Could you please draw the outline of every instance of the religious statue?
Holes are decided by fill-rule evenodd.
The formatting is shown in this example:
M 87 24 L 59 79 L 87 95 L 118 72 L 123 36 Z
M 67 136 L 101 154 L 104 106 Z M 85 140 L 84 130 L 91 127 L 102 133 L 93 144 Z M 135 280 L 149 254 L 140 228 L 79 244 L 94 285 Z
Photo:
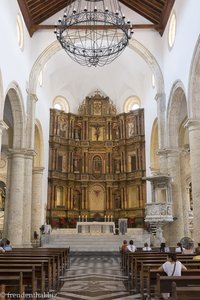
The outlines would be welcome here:
M 94 133 L 96 137 L 97 142 L 98 141 L 101 133 L 100 131 L 100 127 L 102 127 L 98 124 L 97 124 L 93 126 L 95 128 L 96 132 Z
M 129 137 L 134 135 L 134 124 L 132 123 L 128 123 L 128 127 Z

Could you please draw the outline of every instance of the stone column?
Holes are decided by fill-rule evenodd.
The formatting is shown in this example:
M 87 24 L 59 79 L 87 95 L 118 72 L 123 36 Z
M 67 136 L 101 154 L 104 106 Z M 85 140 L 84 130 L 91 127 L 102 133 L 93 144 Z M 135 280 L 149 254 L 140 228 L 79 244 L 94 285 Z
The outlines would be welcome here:
M 167 158 L 163 152 L 161 152 L 165 149 L 166 145 L 166 139 L 165 120 L 165 116 L 166 106 L 165 108 L 166 98 L 165 93 L 158 93 L 157 95 L 156 93 L 155 99 L 157 103 L 157 109 L 158 127 L 158 134 L 159 150 L 158 154 L 160 157 L 160 171 L 162 174 L 166 174 L 167 172 L 166 165 L 167 167 Z
M 13 246 L 19 247 L 23 247 L 23 226 L 24 228 L 23 219 L 23 214 L 24 192 L 24 170 L 25 164 L 24 155 L 24 151 L 11 150 L 8 156 L 8 162 L 10 166 L 9 169 L 9 177 L 7 189 L 9 194 L 7 194 L 8 198 L 6 200 L 8 203 L 6 210 L 9 209 L 6 213 L 6 217 L 4 221 L 7 226 L 6 230 L 7 232 L 7 237 L 11 242 Z
M 32 214 L 31 219 L 31 235 L 33 240 L 33 235 L 35 230 L 38 234 L 39 232 L 39 228 L 41 227 L 42 223 L 42 214 L 41 216 L 42 210 L 42 191 L 43 185 L 42 187 L 43 179 L 43 174 L 44 168 L 40 167 L 34 167 L 33 171 L 32 188 L 32 201 L 31 210 Z
M 4 129 L 7 130 L 9 128 L 6 123 L 2 120 L 0 122 L 0 152 L 1 154 L 2 140 L 2 134 Z
M 9 202 L 10 196 L 10 192 L 11 180 L 12 162 L 11 156 L 8 156 L 7 159 L 7 177 L 6 184 L 7 182 L 6 196 L 5 203 L 4 216 L 3 233 L 3 237 L 7 238 L 8 236 L 8 214 L 10 210 L 10 200 Z
M 23 211 L 23 246 L 26 247 L 30 247 L 31 245 L 31 218 L 32 212 L 31 208 L 32 196 L 32 172 L 33 158 L 34 152 L 32 151 L 27 151 L 24 156 L 25 160 L 24 171 L 24 192 Z
M 180 153 L 179 149 L 169 149 L 167 150 L 168 156 L 168 169 L 169 175 L 173 178 L 172 187 L 172 198 L 173 216 L 176 218 L 174 222 L 170 225 L 168 235 L 167 243 L 174 244 L 181 239 L 184 235 L 184 227 L 183 208 L 182 197 L 181 188 L 181 184 L 180 163 Z
M 192 180 L 192 186 L 193 208 L 193 222 L 194 226 L 193 237 L 195 243 L 199 242 L 200 240 L 200 186 L 199 180 L 200 172 L 200 120 L 192 119 L 188 119 L 186 123 L 185 122 L 185 127 L 187 127 L 189 131 L 190 153 L 191 176 Z

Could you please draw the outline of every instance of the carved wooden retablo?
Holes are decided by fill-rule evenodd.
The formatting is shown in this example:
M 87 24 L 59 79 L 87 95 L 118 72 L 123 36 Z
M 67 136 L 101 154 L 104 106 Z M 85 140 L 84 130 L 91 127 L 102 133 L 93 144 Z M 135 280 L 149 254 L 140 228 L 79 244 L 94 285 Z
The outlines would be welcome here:
M 127 218 L 139 227 L 143 225 L 145 197 L 145 183 L 142 179 L 145 175 L 145 146 L 144 123 L 144 110 L 140 109 L 126 113 L 122 113 L 118 114 L 115 107 L 108 97 L 104 97 L 97 91 L 94 96 L 86 98 L 80 106 L 77 114 L 67 113 L 53 109 L 50 110 L 49 162 L 48 198 L 47 221 L 53 226 L 64 227 L 73 226 L 78 220 L 83 219 L 99 221 L 103 221 L 105 216 L 116 221 L 120 218 Z

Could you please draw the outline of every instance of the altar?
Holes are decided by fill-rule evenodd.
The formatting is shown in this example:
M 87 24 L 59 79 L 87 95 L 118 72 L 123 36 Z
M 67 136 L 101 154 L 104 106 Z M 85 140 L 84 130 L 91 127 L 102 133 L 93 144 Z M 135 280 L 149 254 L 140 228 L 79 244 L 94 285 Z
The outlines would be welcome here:
M 107 234 L 114 234 L 115 232 L 115 223 L 113 222 L 97 222 L 93 221 L 95 222 L 77 222 L 77 233 L 86 234 L 96 235 Z

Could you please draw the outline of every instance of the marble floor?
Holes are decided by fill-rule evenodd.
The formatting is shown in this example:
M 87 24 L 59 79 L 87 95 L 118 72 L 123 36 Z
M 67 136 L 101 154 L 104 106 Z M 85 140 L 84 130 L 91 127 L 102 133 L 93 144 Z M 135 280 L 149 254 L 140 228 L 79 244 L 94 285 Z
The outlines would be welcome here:
M 115 299 L 119 300 L 126 299 L 124 300 L 135 299 L 141 299 L 141 296 L 135 290 L 128 279 L 127 275 L 123 273 L 120 267 L 120 259 L 119 254 L 90 254 L 84 253 L 76 254 L 71 255 L 70 269 L 67 270 L 65 274 L 61 279 L 62 283 L 62 286 L 60 290 L 57 294 L 55 298 L 57 300 L 65 299 L 66 300 L 108 300 Z

